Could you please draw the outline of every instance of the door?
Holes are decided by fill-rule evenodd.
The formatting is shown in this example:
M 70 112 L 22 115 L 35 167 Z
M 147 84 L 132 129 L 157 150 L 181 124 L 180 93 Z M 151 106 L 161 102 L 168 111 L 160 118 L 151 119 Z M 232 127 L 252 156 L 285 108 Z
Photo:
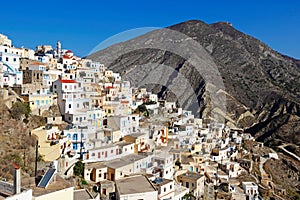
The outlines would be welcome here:
M 115 176 L 114 178 L 114 173 L 111 173 L 111 181 L 115 181 L 114 180 Z

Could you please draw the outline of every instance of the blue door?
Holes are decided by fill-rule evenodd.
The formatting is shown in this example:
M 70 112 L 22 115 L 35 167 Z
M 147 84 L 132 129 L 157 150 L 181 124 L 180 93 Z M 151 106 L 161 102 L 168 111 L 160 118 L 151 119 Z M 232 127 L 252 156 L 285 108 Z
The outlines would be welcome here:
M 193 166 L 190 166 L 190 171 L 193 172 Z

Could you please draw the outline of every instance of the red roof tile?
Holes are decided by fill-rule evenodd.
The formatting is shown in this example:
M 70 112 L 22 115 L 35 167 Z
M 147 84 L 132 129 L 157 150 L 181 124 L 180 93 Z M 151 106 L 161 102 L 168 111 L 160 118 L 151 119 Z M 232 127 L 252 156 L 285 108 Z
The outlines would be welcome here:
M 63 58 L 66 59 L 71 59 L 71 57 L 67 55 L 64 55 Z
M 76 81 L 74 80 L 66 80 L 60 79 L 59 81 L 62 83 L 76 83 Z
M 46 64 L 38 61 L 33 61 L 28 64 L 30 65 L 44 65 Z

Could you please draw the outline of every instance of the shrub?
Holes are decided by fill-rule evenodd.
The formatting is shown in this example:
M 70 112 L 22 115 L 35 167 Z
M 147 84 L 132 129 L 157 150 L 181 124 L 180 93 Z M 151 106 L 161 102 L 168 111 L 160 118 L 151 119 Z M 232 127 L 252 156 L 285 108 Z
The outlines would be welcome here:
M 75 165 L 73 169 L 75 175 L 78 176 L 83 176 L 84 170 L 84 163 L 83 165 L 82 161 L 79 160 L 79 161 L 75 163 Z
M 88 184 L 86 180 L 82 179 L 81 181 L 82 185 L 87 185 Z
M 19 102 L 15 102 L 12 106 L 10 110 L 10 116 L 13 118 L 17 120 L 20 120 L 24 114 L 26 118 L 26 120 L 31 112 L 29 104 L 23 102 L 17 101 Z

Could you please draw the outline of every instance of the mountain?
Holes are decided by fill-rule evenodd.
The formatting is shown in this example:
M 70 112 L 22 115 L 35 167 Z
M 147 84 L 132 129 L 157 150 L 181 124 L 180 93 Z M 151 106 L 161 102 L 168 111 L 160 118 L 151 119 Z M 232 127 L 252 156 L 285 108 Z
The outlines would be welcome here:
M 162 97 L 180 101 L 183 107 L 194 110 L 203 118 L 211 120 L 213 114 L 218 117 L 222 116 L 228 125 L 241 127 L 253 135 L 259 140 L 271 145 L 278 144 L 285 142 L 300 145 L 300 61 L 281 54 L 260 41 L 235 29 L 230 23 L 223 22 L 208 24 L 198 20 L 191 20 L 162 29 L 153 31 L 125 42 L 119 43 L 97 52 L 87 57 L 104 64 L 114 71 L 121 73 L 125 78 L 137 86 L 146 86 Z

